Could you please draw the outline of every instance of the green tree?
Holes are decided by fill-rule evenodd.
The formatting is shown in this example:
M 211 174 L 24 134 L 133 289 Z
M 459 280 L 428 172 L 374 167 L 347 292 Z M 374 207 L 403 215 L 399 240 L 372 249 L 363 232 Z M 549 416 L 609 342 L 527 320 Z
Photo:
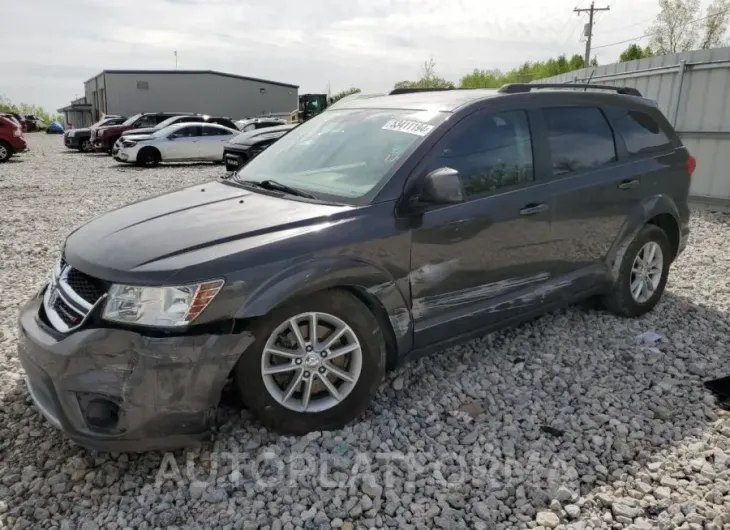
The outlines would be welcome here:
M 431 58 L 422 65 L 419 79 L 416 81 L 401 81 L 396 83 L 394 88 L 453 88 L 454 84 L 451 82 L 437 76 L 435 69 L 435 64 L 433 58 Z
M 509 83 L 526 83 L 566 73 L 584 68 L 584 61 L 582 57 L 576 54 L 569 59 L 564 55 L 541 62 L 526 62 L 511 71 L 504 73 L 497 69 L 485 70 L 476 69 L 471 73 L 462 77 L 460 81 L 460 88 L 496 88 Z M 595 59 L 591 62 L 591 66 L 597 66 Z
M 352 88 L 337 93 L 331 97 L 330 104 L 332 104 L 347 96 L 359 93 L 362 91 L 358 88 Z
M 728 24 L 728 18 L 730 15 L 730 2 L 727 0 L 714 0 L 707 10 L 703 33 L 699 48 L 704 49 L 719 47 L 724 45 L 724 38 Z
M 53 121 L 62 121 L 64 116 L 54 113 L 49 113 L 39 106 L 25 103 L 13 104 L 5 95 L 0 95 L 0 112 L 11 112 L 23 115 L 33 115 L 44 121 L 46 125 L 50 124 Z
M 636 44 L 630 44 L 620 55 L 619 62 L 625 62 L 640 59 L 653 57 L 655 55 L 649 46 L 643 48 Z
M 699 13 L 699 0 L 659 0 L 659 6 L 660 10 L 650 30 L 651 36 L 650 45 L 658 55 L 672 54 L 687 51 L 695 48 L 699 33 L 699 27 L 692 23 Z

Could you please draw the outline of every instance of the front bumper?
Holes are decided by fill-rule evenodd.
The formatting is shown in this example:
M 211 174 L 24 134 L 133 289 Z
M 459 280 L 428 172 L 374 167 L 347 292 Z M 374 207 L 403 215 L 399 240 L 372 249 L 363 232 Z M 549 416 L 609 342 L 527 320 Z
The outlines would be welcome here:
M 228 148 L 224 148 L 223 156 L 223 160 L 225 164 L 227 171 L 236 171 L 242 167 L 248 162 L 249 156 L 245 151 L 241 150 L 236 150 Z
M 72 137 L 68 135 L 64 135 L 64 145 L 68 148 L 76 149 L 78 148 L 80 144 L 79 137 L 74 136 Z
M 62 430 L 75 442 L 90 449 L 113 452 L 140 451 L 171 448 L 191 445 L 208 437 L 210 425 L 224 385 L 239 356 L 253 341 L 251 334 L 225 335 L 206 334 L 152 338 L 127 330 L 86 326 L 67 335 L 59 335 L 42 320 L 41 298 L 35 297 L 20 310 L 19 321 L 18 355 L 25 372 L 29 392 L 37 407 L 52 425 Z M 99 428 L 90 412 L 95 403 L 104 403 L 116 410 L 115 418 Z

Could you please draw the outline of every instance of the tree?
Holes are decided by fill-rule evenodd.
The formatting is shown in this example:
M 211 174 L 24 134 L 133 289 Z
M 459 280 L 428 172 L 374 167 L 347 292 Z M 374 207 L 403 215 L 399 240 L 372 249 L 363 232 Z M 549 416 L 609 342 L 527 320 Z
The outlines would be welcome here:
M 708 49 L 722 46 L 728 23 L 728 17 L 730 14 L 730 3 L 726 0 L 714 0 L 707 10 L 704 25 L 704 30 L 700 45 L 700 49 Z
M 485 70 L 477 69 L 461 78 L 460 84 L 461 88 L 496 88 L 509 83 L 525 83 L 570 72 L 584 68 L 584 58 L 577 54 L 568 59 L 564 55 L 541 62 L 526 62 L 517 68 L 505 73 L 497 69 Z M 591 66 L 597 66 L 597 62 L 593 59 Z
M 659 0 L 660 11 L 650 31 L 651 35 L 650 46 L 656 51 L 657 55 L 673 54 L 690 50 L 695 47 L 699 33 L 698 25 L 692 23 L 699 13 L 699 0 Z
M 655 55 L 649 46 L 643 48 L 636 44 L 631 44 L 620 54 L 619 61 L 622 62 L 626 62 L 634 60 L 652 57 Z
M 452 88 L 454 87 L 453 83 L 437 76 L 435 70 L 435 64 L 433 58 L 431 58 L 427 61 L 425 61 L 421 68 L 420 77 L 417 81 L 400 81 L 395 84 L 394 88 Z
M 0 95 L 0 112 L 11 112 L 23 115 L 33 115 L 39 118 L 48 125 L 53 121 L 59 121 L 63 120 L 63 116 L 58 114 L 46 112 L 42 107 L 36 105 L 24 103 L 14 104 L 4 95 Z
M 350 95 L 356 94 L 361 92 L 361 89 L 357 88 L 352 88 L 340 92 L 331 97 L 330 104 L 332 104 Z

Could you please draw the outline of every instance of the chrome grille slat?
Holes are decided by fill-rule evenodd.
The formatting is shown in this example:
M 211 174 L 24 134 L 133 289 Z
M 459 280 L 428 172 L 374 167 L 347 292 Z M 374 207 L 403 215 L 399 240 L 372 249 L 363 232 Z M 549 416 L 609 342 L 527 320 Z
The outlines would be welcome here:
M 93 279 L 74 269 L 61 259 L 53 269 L 49 283 L 44 294 L 43 304 L 46 315 L 51 325 L 57 330 L 63 333 L 67 333 L 81 326 L 95 306 L 105 297 L 105 293 Z

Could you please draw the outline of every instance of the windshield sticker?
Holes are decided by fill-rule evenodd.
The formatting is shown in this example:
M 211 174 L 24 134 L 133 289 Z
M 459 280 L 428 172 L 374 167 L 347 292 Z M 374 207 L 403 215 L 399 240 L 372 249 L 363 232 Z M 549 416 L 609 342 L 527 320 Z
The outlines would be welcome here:
M 425 136 L 434 129 L 434 126 L 427 124 L 409 120 L 404 120 L 394 119 L 387 122 L 382 128 L 384 130 L 388 130 L 413 134 L 419 136 Z
M 405 147 L 400 145 L 393 147 L 391 152 L 387 155 L 384 161 L 387 163 L 391 163 L 397 160 L 405 151 Z

